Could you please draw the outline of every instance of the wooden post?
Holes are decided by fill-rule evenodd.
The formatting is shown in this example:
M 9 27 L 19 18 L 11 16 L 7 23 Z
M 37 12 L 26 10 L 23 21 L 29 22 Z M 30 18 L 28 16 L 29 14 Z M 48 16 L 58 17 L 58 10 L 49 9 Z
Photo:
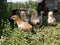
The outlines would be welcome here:
M 47 7 L 45 2 L 46 0 L 41 1 L 43 2 L 38 3 L 38 9 L 37 10 L 39 15 L 40 13 L 40 11 L 44 11 L 45 12 L 44 15 L 46 16 L 48 13 L 48 7 Z
M 58 9 L 59 9 L 58 12 L 59 10 L 59 14 L 60 14 L 60 0 L 59 1 L 58 7 L 59 7 Z
M 58 14 L 58 0 L 54 0 L 53 4 L 54 3 L 53 5 L 54 9 L 53 9 L 55 14 Z

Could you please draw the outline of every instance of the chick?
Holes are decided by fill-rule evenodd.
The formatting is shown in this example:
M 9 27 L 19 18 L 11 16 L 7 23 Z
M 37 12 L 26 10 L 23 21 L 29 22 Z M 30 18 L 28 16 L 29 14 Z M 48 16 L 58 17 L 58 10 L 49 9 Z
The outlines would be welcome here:
M 21 17 L 21 19 L 24 21 L 29 22 L 29 20 L 26 15 L 25 11 L 21 11 L 21 15 L 20 13 Z
M 42 22 L 42 17 L 44 13 L 44 11 L 42 11 L 40 12 L 40 16 L 38 16 L 38 18 L 40 21 L 40 25 L 41 27 L 43 20 Z
M 53 25 L 53 26 L 57 24 L 56 20 L 53 16 L 53 12 L 51 11 L 49 11 L 48 14 L 48 23 L 49 25 Z
M 29 23 L 22 20 L 16 15 L 14 15 L 10 18 L 14 20 L 15 20 L 18 26 L 18 28 L 22 28 L 24 30 L 28 30 L 32 29 L 32 25 L 29 24 Z
M 32 10 L 32 15 L 31 13 L 32 17 L 31 15 L 31 21 L 32 25 L 37 26 L 41 26 L 41 21 L 38 17 L 37 19 L 37 15 L 38 15 L 36 10 Z

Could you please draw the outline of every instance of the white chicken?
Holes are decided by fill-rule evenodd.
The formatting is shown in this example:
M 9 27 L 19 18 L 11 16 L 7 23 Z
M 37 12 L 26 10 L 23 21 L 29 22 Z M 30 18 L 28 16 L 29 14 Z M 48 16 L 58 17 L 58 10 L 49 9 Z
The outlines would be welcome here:
M 53 16 L 53 12 L 51 11 L 49 11 L 48 14 L 48 24 L 51 25 L 56 25 L 57 24 L 56 20 Z

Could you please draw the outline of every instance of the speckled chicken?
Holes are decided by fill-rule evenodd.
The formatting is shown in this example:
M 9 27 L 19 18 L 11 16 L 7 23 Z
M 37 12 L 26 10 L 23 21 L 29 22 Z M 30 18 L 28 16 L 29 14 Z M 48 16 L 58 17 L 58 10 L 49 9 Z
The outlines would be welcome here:
M 41 21 L 37 16 L 38 15 L 36 10 L 33 9 L 32 12 L 31 17 L 31 21 L 32 25 L 37 26 L 41 26 L 42 25 L 42 21 L 41 23 L 42 19 Z
M 29 22 L 29 20 L 26 15 L 25 11 L 21 11 L 21 15 L 20 13 L 21 17 L 21 19 L 24 21 Z

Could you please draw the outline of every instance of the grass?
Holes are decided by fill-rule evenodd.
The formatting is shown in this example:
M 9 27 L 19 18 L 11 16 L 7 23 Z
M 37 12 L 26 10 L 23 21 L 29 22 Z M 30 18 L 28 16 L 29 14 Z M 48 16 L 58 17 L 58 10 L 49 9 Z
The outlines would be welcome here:
M 32 34 L 32 32 L 30 31 L 24 31 L 20 29 L 19 30 L 16 26 L 14 29 L 11 29 L 9 21 L 5 22 L 2 23 L 0 27 L 1 29 L 2 35 L 1 33 L 0 45 L 60 45 L 60 16 L 56 16 L 57 22 L 58 24 L 55 26 L 48 26 L 47 23 L 47 17 L 43 17 L 43 23 L 42 27 L 38 28 L 34 28 L 34 30 L 36 33 L 37 34 Z M 3 23 L 4 23 L 4 24 L 3 25 Z

